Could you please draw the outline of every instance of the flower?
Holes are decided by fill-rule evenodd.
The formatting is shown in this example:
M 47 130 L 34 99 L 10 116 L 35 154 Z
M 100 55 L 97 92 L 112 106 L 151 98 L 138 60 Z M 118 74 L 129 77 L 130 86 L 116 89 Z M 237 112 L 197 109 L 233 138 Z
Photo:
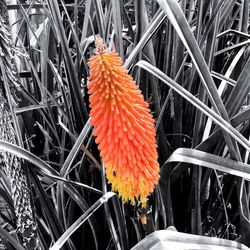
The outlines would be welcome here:
M 88 85 L 88 92 L 90 96 L 90 109 L 91 125 L 94 126 L 94 131 L 95 141 L 98 145 L 103 162 L 106 169 L 106 175 L 109 182 L 112 186 L 112 191 L 117 191 L 124 202 L 130 201 L 134 206 L 136 198 L 145 207 L 147 198 L 153 191 L 159 179 L 159 165 L 157 161 L 158 157 L 156 143 L 156 134 L 154 126 L 155 122 L 150 112 L 148 105 L 135 82 L 122 65 L 121 59 L 115 51 L 105 51 L 102 39 L 99 37 L 96 41 L 96 50 L 94 55 L 89 59 L 90 77 Z

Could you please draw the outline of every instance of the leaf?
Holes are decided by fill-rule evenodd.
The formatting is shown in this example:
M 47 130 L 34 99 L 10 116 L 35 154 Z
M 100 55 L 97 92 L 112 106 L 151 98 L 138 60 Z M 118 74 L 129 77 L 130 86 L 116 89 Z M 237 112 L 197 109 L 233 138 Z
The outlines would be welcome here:
M 250 83 L 249 85 L 250 75 L 250 58 L 249 58 L 246 63 L 243 69 L 240 74 L 235 86 L 229 96 L 226 103 L 226 107 L 228 111 L 228 113 L 230 117 L 234 115 L 239 112 L 239 110 L 249 93 L 250 89 Z
M 114 23 L 114 28 L 116 36 L 115 40 L 116 44 L 116 50 L 117 50 L 119 54 L 123 61 L 124 57 L 123 47 L 122 32 L 122 28 L 121 11 L 121 2 L 123 1 L 117 0 L 112 0 L 111 2 L 112 6 L 112 10 Z
M 50 249 L 51 250 L 55 250 L 60 249 L 69 238 L 85 221 L 91 216 L 95 213 L 95 211 L 99 209 L 104 203 L 108 202 L 110 198 L 114 197 L 116 194 L 112 192 L 108 192 L 95 202 L 88 210 L 71 225 L 65 232 L 56 242 Z
M 35 155 L 24 149 L 20 147 L 10 143 L 0 140 L 0 150 L 5 151 L 6 151 L 26 160 L 30 162 L 36 166 L 36 170 L 40 173 L 47 176 L 52 178 L 58 180 L 68 183 L 74 184 L 93 191 L 97 193 L 102 194 L 102 192 L 96 189 L 84 184 L 73 181 L 67 180 L 64 178 L 60 177 L 58 172 L 52 168 L 52 167 Z
M 231 74 L 235 68 L 238 62 L 243 54 L 245 50 L 245 47 L 242 47 L 236 55 L 229 66 L 224 76 L 225 78 L 229 78 Z M 212 123 L 211 119 L 208 119 L 207 122 L 204 134 L 203 135 L 203 140 L 207 138 L 209 134 L 211 129 Z M 218 91 L 219 95 L 222 96 L 222 94 L 224 91 L 227 85 L 227 81 L 226 80 L 222 80 L 219 86 Z
M 226 121 L 229 122 L 229 118 L 224 105 L 219 95 L 215 84 L 210 73 L 207 65 L 200 49 L 189 25 L 182 10 L 181 9 L 178 2 L 175 0 L 157 0 L 158 3 L 164 11 L 167 16 L 174 27 L 179 36 L 187 50 L 197 70 L 201 80 L 204 86 L 207 91 L 208 96 L 215 111 L 218 114 Z M 235 144 L 228 135 L 228 134 L 223 132 L 223 136 L 228 147 L 229 151 L 233 158 L 240 159 L 239 150 Z
M 174 151 L 170 157 L 168 159 L 165 164 L 171 162 L 183 162 L 196 165 L 202 166 L 216 170 L 218 170 L 229 174 L 241 177 L 247 180 L 250 180 L 250 165 L 240 162 L 225 158 L 215 155 L 197 150 L 193 149 L 185 148 L 178 148 L 178 149 Z
M 66 71 L 69 76 L 70 83 L 72 83 L 68 86 L 70 87 L 72 91 L 71 96 L 72 94 L 72 99 L 74 106 L 75 114 L 79 124 L 83 125 L 86 120 L 85 117 L 87 117 L 87 113 L 85 105 L 83 103 L 83 99 L 81 95 L 79 80 L 77 74 L 72 58 L 72 57 L 67 39 L 63 25 L 59 9 L 59 6 L 57 1 L 49 1 L 48 4 L 52 19 L 52 23 L 56 32 L 57 37 L 60 42 L 64 56 L 66 67 Z
M 90 120 L 88 120 L 81 132 L 76 141 L 69 154 L 64 162 L 64 163 L 61 169 L 60 174 L 61 176 L 66 177 L 72 164 L 75 159 L 76 155 L 78 152 L 83 142 L 90 131 L 91 129 Z
M 143 68 L 157 77 L 173 89 L 187 100 L 193 105 L 209 117 L 225 131 L 227 132 L 237 141 L 244 147 L 249 151 L 250 151 L 250 144 L 246 138 L 244 137 L 234 128 L 226 121 L 223 119 L 211 109 L 209 108 L 197 98 L 190 93 L 185 89 L 179 85 L 160 70 L 153 66 L 149 63 L 145 61 L 142 60 L 136 64 L 139 66 Z
M 224 106 L 217 92 L 217 89 L 212 78 L 207 65 L 205 61 L 198 45 L 187 21 L 177 1 L 173 0 L 165 0 L 167 1 L 160 0 L 156 0 L 161 7 L 174 27 L 192 59 L 202 81 L 207 91 L 207 93 L 216 112 L 221 114 L 223 118 L 226 118 L 227 116 Z
M 16 248 L 14 249 L 25 250 L 25 249 L 12 235 L 3 228 L 2 227 L 1 225 L 0 228 L 0 233 L 1 237 L 2 237 L 6 240 L 14 247 Z
M 202 250 L 208 249 L 229 250 L 233 250 L 240 249 L 249 250 L 249 248 L 237 242 L 228 240 L 209 237 L 189 234 L 177 232 L 172 229 L 165 230 L 160 230 L 153 233 L 149 235 L 130 250 L 138 250 L 145 249 L 152 250 L 175 249 L 193 249 L 191 250 L 200 249 L 204 249 Z
M 136 46 L 130 54 L 126 61 L 125 60 L 124 66 L 125 68 L 129 68 L 139 52 L 140 52 L 150 39 L 157 30 L 161 24 L 162 24 L 166 17 L 163 11 L 158 11 L 160 12 L 157 12 L 154 18 Z

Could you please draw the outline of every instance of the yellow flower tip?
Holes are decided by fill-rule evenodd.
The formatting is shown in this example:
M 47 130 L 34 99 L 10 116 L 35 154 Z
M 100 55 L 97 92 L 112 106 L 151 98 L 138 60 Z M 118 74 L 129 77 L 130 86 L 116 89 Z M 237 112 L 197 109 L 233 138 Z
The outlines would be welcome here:
M 95 139 L 106 169 L 107 180 L 112 184 L 112 189 L 118 192 L 124 203 L 129 201 L 134 205 L 136 200 L 142 203 L 142 206 L 146 206 L 147 198 L 153 191 L 159 179 L 159 166 L 157 160 L 158 157 L 156 147 L 156 133 L 154 127 L 155 122 L 148 107 L 148 103 L 144 99 L 140 91 L 131 76 L 127 75 L 127 70 L 123 67 L 121 59 L 116 52 L 112 51 L 109 52 L 105 51 L 102 39 L 96 41 L 97 49 L 97 53 L 91 57 L 89 61 L 90 71 L 90 81 L 88 85 L 88 90 L 91 110 L 90 115 L 91 119 L 91 123 L 94 127 L 94 133 Z
M 135 179 L 130 176 L 126 177 L 126 174 L 121 175 L 123 176 L 118 176 L 115 171 L 113 171 L 111 166 L 106 167 L 107 171 L 106 172 L 108 180 L 112 185 L 112 190 L 119 193 L 119 195 L 124 203 L 129 202 L 133 205 L 135 205 L 135 200 L 136 200 L 140 203 L 142 207 L 146 207 L 148 198 L 147 197 L 153 192 L 155 185 L 155 183 L 151 180 L 147 180 L 141 183 Z

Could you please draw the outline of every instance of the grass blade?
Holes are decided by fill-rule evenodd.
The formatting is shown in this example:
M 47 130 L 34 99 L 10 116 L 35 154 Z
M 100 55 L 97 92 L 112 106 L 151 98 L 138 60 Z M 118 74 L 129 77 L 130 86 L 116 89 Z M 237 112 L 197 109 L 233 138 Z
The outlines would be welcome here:
M 50 249 L 51 250 L 55 250 L 60 249 L 73 233 L 86 221 L 89 217 L 93 215 L 96 210 L 100 208 L 103 204 L 109 201 L 109 199 L 116 195 L 116 194 L 112 192 L 109 192 L 104 195 L 87 210 L 74 224 L 70 226 L 67 230 L 57 241 Z
M 50 12 L 52 17 L 54 28 L 55 28 L 58 39 L 61 43 L 62 48 L 66 65 L 67 73 L 69 75 L 70 83 L 70 87 L 72 90 L 71 96 L 75 95 L 72 99 L 73 103 L 75 103 L 75 113 L 78 121 L 81 126 L 83 126 L 84 122 L 86 121 L 87 113 L 85 105 L 83 103 L 83 99 L 81 95 L 79 80 L 73 62 L 66 36 L 62 22 L 60 13 L 58 3 L 57 1 L 48 1 L 48 4 Z
M 179 85 L 161 71 L 147 62 L 142 60 L 136 64 L 138 66 L 143 68 L 157 77 L 172 88 L 178 93 L 209 117 L 225 131 L 227 132 L 237 141 L 245 148 L 249 151 L 250 151 L 250 144 L 246 138 L 244 137 L 226 121 L 223 119 L 217 114 L 203 103 L 191 94 L 185 89 Z
M 122 30 L 121 10 L 121 1 L 119 0 L 112 0 L 112 10 L 113 14 L 114 28 L 116 36 L 115 38 L 116 50 L 119 54 L 122 59 L 122 61 L 124 60 L 123 43 L 122 32 L 123 28 Z
M 2 227 L 1 225 L 0 228 L 0 235 L 6 240 L 14 247 L 15 247 L 15 249 L 21 250 L 25 250 L 25 249 L 12 235 L 3 228 Z
M 207 91 L 210 100 L 213 106 L 217 113 L 222 113 L 222 117 L 227 117 L 224 106 L 221 100 L 218 95 L 217 90 L 205 61 L 198 45 L 193 34 L 185 17 L 179 5 L 176 1 L 172 0 L 162 1 L 164 0 L 157 0 L 158 3 L 164 11 L 168 17 L 182 41 L 189 53 L 193 61 L 201 79 Z
M 185 162 L 191 164 L 202 166 L 216 170 L 217 170 L 228 173 L 229 174 L 241 177 L 247 180 L 250 180 L 250 166 L 247 164 L 222 157 L 208 153 L 193 149 L 185 148 L 179 148 L 173 152 L 166 162 L 166 163 L 175 162 Z
M 126 61 L 125 60 L 124 67 L 126 68 L 130 68 L 131 65 L 138 54 L 143 48 L 159 27 L 162 24 L 166 17 L 163 11 L 160 11 L 156 13 L 155 17 L 148 28 L 145 32 L 136 46 L 130 54 Z

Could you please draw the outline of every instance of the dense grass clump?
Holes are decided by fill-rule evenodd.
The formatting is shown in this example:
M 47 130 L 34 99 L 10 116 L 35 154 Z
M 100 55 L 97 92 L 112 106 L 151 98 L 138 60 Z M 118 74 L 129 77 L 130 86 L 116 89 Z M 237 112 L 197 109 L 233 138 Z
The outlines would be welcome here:
M 2 242 L 9 250 L 12 246 L 23 250 L 27 245 L 27 237 L 33 239 L 39 249 L 129 249 L 151 232 L 173 226 L 180 232 L 209 236 L 238 241 L 250 247 L 249 171 L 249 128 L 250 108 L 248 102 L 250 71 L 248 26 L 249 20 L 249 1 L 224 0 L 218 1 L 132 0 L 34 1 L 27 3 L 0 0 L 0 11 L 6 10 L 0 20 L 0 97 L 7 108 L 11 127 L 15 133 L 15 143 L 11 143 L 3 132 L 0 142 L 1 155 L 10 157 L 1 157 L 0 182 L 1 206 L 0 215 Z M 28 205 L 31 209 L 32 228 L 24 233 L 20 231 L 17 221 L 20 214 L 18 198 L 12 194 L 16 183 L 29 190 Z M 104 79 L 108 78 L 108 73 L 98 69 L 95 59 L 106 65 L 105 71 L 112 72 L 111 80 L 120 84 L 118 89 L 107 90 Z M 106 94 L 114 104 L 120 97 L 119 118 L 111 114 L 111 102 L 98 103 Z M 120 137 L 123 150 L 116 149 L 117 133 L 107 133 L 110 125 L 123 128 Z M 96 53 L 95 42 L 97 37 L 102 37 L 104 42 L 103 48 Z M 11 156 L 19 161 L 22 171 L 15 171 Z M 110 97 L 117 90 L 122 90 L 115 101 Z M 0 112 L 0 124 L 5 128 L 4 115 Z M 100 86 L 95 76 L 102 73 Z M 103 134 L 98 137 L 101 132 L 100 124 L 104 125 Z M 23 226 L 28 228 L 28 219 Z M 114 74 L 122 76 L 120 80 Z

